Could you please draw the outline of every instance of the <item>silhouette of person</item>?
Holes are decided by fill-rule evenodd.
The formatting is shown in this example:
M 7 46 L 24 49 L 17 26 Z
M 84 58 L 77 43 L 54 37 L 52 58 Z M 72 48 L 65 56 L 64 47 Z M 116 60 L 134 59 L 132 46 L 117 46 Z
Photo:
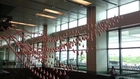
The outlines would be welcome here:
M 113 65 L 110 71 L 111 79 L 115 79 L 115 75 L 116 77 L 117 75 L 116 71 Z

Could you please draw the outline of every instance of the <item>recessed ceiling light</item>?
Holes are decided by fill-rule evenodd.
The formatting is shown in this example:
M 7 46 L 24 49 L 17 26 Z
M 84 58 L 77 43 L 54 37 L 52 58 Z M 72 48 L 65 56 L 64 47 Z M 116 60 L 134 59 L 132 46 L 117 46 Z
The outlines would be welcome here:
M 29 26 L 37 26 L 33 24 L 24 23 L 22 22 L 10 21 L 10 23 L 15 24 L 16 26 L 16 24 L 20 25 Z
M 87 6 L 91 4 L 92 3 L 84 0 L 70 0 L 73 2 L 81 4 Z
M 44 9 L 44 12 L 55 13 L 53 14 L 63 15 L 64 13 L 57 11 L 49 9 L 45 8 L 47 9 Z
M 37 13 L 36 16 L 39 16 L 52 19 L 56 19 L 56 17 L 48 15 Z

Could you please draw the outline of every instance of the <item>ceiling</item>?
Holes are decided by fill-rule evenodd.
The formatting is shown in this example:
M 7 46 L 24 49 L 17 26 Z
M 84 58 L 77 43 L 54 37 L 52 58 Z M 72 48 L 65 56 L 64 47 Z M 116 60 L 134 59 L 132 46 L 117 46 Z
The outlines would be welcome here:
M 54 26 L 58 25 L 62 23 L 66 23 L 66 22 L 75 20 L 79 18 L 86 17 L 86 7 L 80 5 L 75 3 L 73 3 L 68 0 L 0 0 L 0 5 L 4 5 L 0 7 L 1 12 L 4 12 L 1 14 L 7 14 L 5 15 L 13 16 L 13 20 L 16 21 L 24 22 L 29 23 L 36 24 L 38 28 L 42 25 L 44 24 L 48 24 L 50 26 Z M 118 5 L 119 5 L 134 1 L 135 0 L 86 0 L 92 2 L 92 6 L 96 6 L 101 7 L 105 9 L 112 8 Z M 44 8 L 48 8 L 60 11 L 66 13 L 63 15 L 56 15 L 48 13 L 44 13 L 43 10 Z M 55 16 L 58 18 L 54 20 L 40 17 L 35 16 L 36 13 L 42 13 L 50 15 Z M 20 26 L 18 27 L 23 28 L 25 28 L 26 27 Z M 4 6 L 6 7 L 3 7 Z

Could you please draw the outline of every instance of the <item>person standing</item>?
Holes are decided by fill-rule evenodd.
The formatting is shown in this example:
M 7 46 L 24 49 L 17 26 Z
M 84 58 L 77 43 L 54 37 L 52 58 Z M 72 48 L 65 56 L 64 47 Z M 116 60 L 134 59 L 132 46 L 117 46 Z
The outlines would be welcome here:
M 117 75 L 116 71 L 113 65 L 110 71 L 111 79 L 115 79 L 115 78 Z

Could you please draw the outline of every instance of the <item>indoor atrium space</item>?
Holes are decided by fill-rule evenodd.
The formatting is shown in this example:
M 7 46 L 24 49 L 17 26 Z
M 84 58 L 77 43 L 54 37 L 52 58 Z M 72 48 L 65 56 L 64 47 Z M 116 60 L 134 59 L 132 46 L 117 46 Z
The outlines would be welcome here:
M 140 0 L 0 0 L 0 79 L 140 79 L 140 15 Z

